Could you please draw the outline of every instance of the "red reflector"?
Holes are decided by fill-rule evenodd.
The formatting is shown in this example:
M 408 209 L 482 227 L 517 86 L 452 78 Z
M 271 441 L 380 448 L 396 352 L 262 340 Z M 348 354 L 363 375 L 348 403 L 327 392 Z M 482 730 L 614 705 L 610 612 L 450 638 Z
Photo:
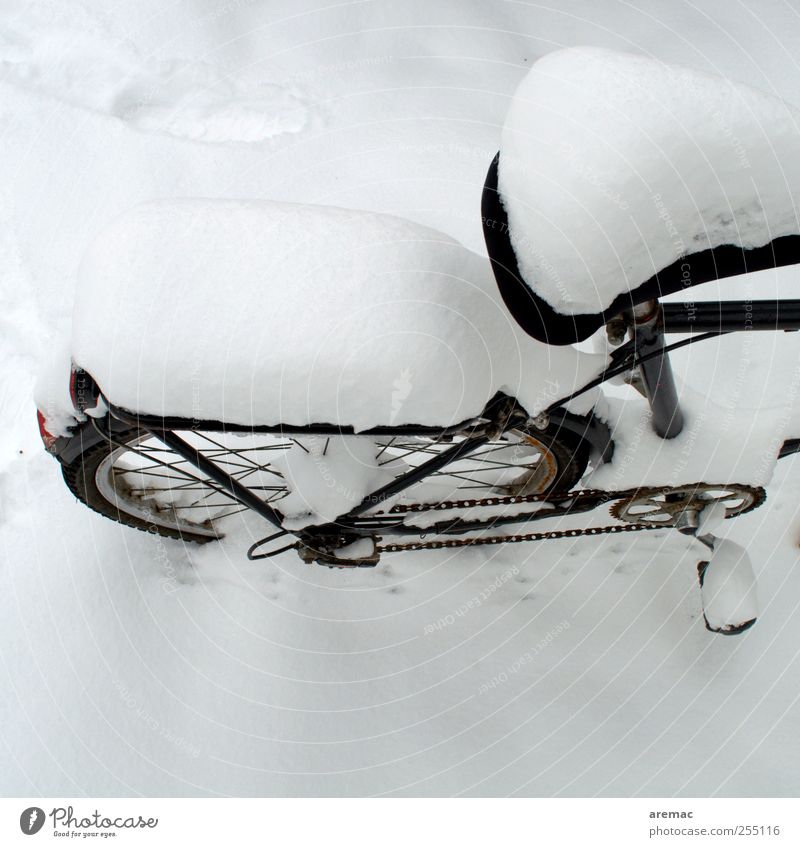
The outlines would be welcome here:
M 69 392 L 74 408 L 78 411 L 77 380 L 77 371 L 73 368 L 70 373 L 69 386 Z
M 40 435 L 45 447 L 49 451 L 53 450 L 57 439 L 46 429 L 46 421 L 43 414 L 40 410 L 37 410 L 37 418 Z

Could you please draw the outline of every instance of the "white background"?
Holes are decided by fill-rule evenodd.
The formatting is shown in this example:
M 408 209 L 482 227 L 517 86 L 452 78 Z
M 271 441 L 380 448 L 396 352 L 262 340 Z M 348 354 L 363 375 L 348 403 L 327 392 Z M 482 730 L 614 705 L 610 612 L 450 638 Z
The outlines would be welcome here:
M 730 527 L 732 537 L 748 545 L 759 572 L 762 612 L 758 625 L 740 640 L 710 636 L 703 627 L 696 584 L 697 553 L 680 536 L 656 534 L 391 557 L 372 572 L 345 574 L 309 568 L 291 554 L 267 564 L 245 561 L 246 538 L 262 529 L 252 521 L 217 546 L 191 549 L 116 526 L 74 502 L 38 440 L 31 397 L 35 378 L 68 329 L 78 261 L 90 237 L 116 214 L 144 199 L 166 196 L 267 197 L 392 211 L 440 228 L 480 250 L 479 193 L 513 86 L 537 57 L 562 45 L 585 43 L 637 51 L 732 76 L 800 103 L 800 21 L 796 7 L 786 2 L 562 2 L 556 7 L 516 2 L 301 2 L 111 2 L 75 0 L 67 4 L 3 2 L 0 50 L 0 793 L 7 795 L 496 795 L 795 796 L 800 788 L 798 493 L 796 458 L 782 463 L 770 488 L 768 505 Z M 740 371 L 735 339 L 678 361 L 705 364 L 697 385 L 730 383 Z M 798 354 L 790 336 L 762 341 L 757 355 L 765 366 Z M 766 379 L 740 388 L 735 403 L 759 407 Z M 457 611 L 498 581 L 502 587 L 464 615 Z

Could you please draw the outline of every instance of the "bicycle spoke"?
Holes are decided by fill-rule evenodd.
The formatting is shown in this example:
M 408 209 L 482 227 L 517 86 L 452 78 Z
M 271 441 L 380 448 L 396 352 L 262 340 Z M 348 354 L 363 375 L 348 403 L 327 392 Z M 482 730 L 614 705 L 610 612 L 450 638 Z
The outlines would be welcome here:
M 149 435 L 129 444 L 124 452 L 117 452 L 110 468 L 112 479 L 126 480 L 118 490 L 121 498 L 128 496 L 140 512 L 142 502 L 164 503 L 156 507 L 175 524 L 216 530 L 214 524 L 247 510 L 224 486 L 204 477 L 191 462 L 177 455 Z M 208 433 L 192 431 L 184 436 L 196 451 L 267 504 L 280 501 L 290 495 L 289 483 L 270 461 L 276 451 L 282 454 L 298 448 L 307 453 L 312 452 L 302 441 L 285 435 Z M 520 439 L 489 442 L 477 451 L 431 473 L 405 491 L 405 497 L 412 501 L 418 485 L 423 498 L 426 484 L 431 483 L 441 491 L 453 490 L 493 492 L 504 491 L 516 480 L 531 480 L 537 468 L 543 468 L 544 450 L 533 440 Z M 453 440 L 391 436 L 373 441 L 376 467 L 390 468 L 390 474 L 398 477 L 452 448 Z M 322 455 L 328 454 L 333 438 L 319 435 L 322 450 Z M 233 439 L 247 439 L 245 443 L 225 444 Z M 651 508 L 661 509 L 655 501 Z
M 376 456 L 376 460 L 380 458 L 383 453 L 395 443 L 397 437 L 393 437 L 386 445 L 383 445 L 381 449 Z

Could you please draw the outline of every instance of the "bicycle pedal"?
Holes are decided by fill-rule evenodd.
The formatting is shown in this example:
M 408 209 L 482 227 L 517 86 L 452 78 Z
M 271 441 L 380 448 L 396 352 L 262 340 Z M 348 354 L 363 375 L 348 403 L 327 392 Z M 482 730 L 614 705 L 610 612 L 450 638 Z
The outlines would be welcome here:
M 330 539 L 317 539 L 307 542 L 300 542 L 297 547 L 298 554 L 303 561 L 308 564 L 316 564 L 324 567 L 340 569 L 371 568 L 375 567 L 381 559 L 377 544 L 378 539 L 372 537 L 355 539 L 343 537 L 337 537 Z

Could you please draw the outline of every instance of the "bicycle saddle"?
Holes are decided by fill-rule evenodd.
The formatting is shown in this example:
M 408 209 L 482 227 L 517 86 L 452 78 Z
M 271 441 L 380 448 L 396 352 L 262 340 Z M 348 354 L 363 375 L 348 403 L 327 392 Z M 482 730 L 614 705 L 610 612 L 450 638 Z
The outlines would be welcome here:
M 515 91 L 503 130 L 500 152 L 489 169 L 483 192 L 482 213 L 485 240 L 501 295 L 520 326 L 535 339 L 554 345 L 572 344 L 589 336 L 615 315 L 633 305 L 711 280 L 800 262 L 800 222 L 795 202 L 800 193 L 800 112 L 777 98 L 722 78 L 668 65 L 649 58 L 594 48 L 576 48 L 553 52 L 537 62 Z

